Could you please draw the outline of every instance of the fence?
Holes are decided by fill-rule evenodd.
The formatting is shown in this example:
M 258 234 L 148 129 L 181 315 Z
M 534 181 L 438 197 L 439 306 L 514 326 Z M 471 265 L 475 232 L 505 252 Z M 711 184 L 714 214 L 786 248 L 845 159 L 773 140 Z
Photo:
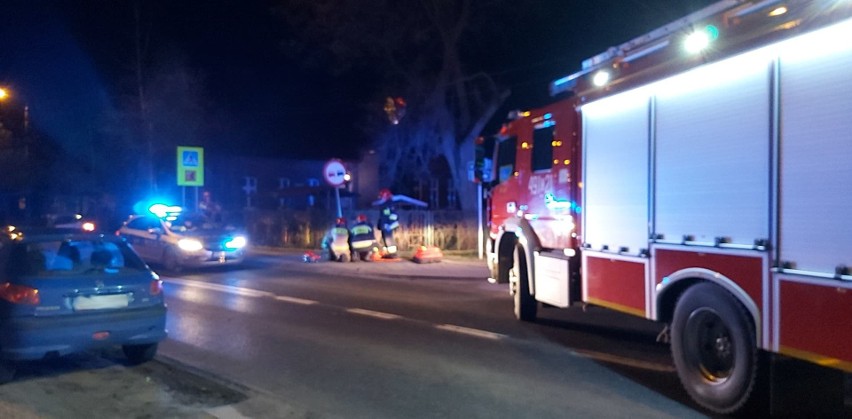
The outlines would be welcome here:
M 445 250 L 476 250 L 478 239 L 476 214 L 467 214 L 457 210 L 399 210 L 400 229 L 395 232 L 394 237 L 400 250 L 404 251 L 415 249 L 422 245 L 433 245 Z M 252 243 L 264 246 L 306 248 L 318 248 L 324 236 L 335 220 L 326 211 L 258 210 L 246 210 L 243 215 Z M 362 211 L 373 223 L 378 219 L 378 210 Z M 353 223 L 356 214 L 344 214 Z

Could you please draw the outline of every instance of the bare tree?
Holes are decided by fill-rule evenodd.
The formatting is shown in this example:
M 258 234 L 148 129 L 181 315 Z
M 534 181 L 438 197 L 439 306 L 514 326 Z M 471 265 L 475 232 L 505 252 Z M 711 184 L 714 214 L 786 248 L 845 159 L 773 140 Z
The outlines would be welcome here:
M 490 6 L 490 1 L 474 2 L 470 0 L 427 0 L 409 1 L 375 0 L 367 2 L 324 0 L 282 0 L 278 12 L 286 19 L 293 31 L 293 38 L 284 42 L 288 50 L 300 54 L 308 65 L 326 69 L 332 74 L 343 74 L 358 71 L 375 75 L 380 81 L 373 96 L 375 115 L 380 113 L 386 96 L 403 97 L 407 105 L 406 115 L 397 123 L 373 124 L 371 131 L 385 166 L 384 170 L 389 179 L 422 178 L 429 175 L 429 164 L 440 158 L 446 163 L 463 209 L 474 208 L 473 186 L 466 178 L 466 165 L 473 157 L 473 141 L 510 93 L 500 88 L 487 73 L 479 71 L 468 72 L 461 55 L 463 43 L 477 37 L 476 27 L 472 26 L 473 14 Z

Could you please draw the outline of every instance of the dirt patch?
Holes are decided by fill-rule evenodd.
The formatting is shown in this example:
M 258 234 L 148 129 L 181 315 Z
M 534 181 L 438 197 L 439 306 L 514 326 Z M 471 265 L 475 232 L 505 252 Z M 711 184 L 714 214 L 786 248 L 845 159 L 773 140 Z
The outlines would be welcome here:
M 128 366 L 120 353 L 106 352 L 78 354 L 47 361 L 31 362 L 19 364 L 17 376 L 13 382 L 0 386 L 0 418 L 120 417 L 125 418 L 152 418 L 171 417 L 200 418 L 213 417 L 205 412 L 209 409 L 240 402 L 248 398 L 245 391 L 232 385 L 221 383 L 179 366 L 155 360 L 142 365 Z

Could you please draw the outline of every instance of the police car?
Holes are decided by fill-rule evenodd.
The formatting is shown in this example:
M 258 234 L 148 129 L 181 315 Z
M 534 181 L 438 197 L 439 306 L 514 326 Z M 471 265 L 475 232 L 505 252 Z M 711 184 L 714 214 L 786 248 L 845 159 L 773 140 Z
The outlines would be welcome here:
M 184 212 L 180 207 L 157 204 L 150 207 L 148 213 L 130 216 L 116 233 L 127 240 L 145 262 L 162 267 L 166 271 L 177 272 L 186 267 L 197 267 L 241 264 L 244 260 L 247 243 L 246 235 L 237 229 L 212 224 L 199 215 Z

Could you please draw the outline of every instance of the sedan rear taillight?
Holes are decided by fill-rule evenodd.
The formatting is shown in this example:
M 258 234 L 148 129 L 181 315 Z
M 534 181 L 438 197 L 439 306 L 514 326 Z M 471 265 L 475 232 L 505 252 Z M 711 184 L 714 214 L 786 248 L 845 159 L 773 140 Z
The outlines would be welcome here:
M 0 284 L 0 299 L 8 301 L 14 304 L 38 305 L 40 302 L 40 298 L 38 289 L 7 282 Z
M 158 295 L 162 293 L 162 280 L 156 279 L 151 281 L 150 286 L 150 294 L 153 295 Z

